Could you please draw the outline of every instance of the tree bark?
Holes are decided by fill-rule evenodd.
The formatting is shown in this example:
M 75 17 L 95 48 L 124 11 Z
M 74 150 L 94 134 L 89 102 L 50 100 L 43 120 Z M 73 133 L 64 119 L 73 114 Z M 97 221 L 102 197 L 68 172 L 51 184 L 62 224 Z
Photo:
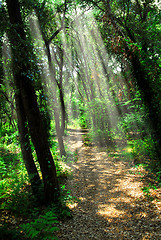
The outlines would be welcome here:
M 63 72 L 64 56 L 64 50 L 62 50 L 59 46 L 59 55 L 60 59 L 59 68 L 60 72 L 59 83 L 57 83 L 59 90 L 59 96 L 61 107 L 61 133 L 63 137 L 64 134 L 65 126 L 66 114 L 67 116 L 66 111 L 64 99 L 63 84 Z
M 17 115 L 18 121 L 18 127 L 20 140 L 22 153 L 24 162 L 27 170 L 28 175 L 30 180 L 31 186 L 34 196 L 36 196 L 36 198 L 38 198 L 41 182 L 39 174 L 34 161 L 32 154 L 29 138 L 29 134 L 27 124 L 24 108 L 23 108 L 21 96 L 17 94 L 15 94 L 16 108 Z
M 28 123 L 30 131 L 32 141 L 36 151 L 37 156 L 40 166 L 44 185 L 45 201 L 47 203 L 57 200 L 59 191 L 59 187 L 56 175 L 56 169 L 49 147 L 46 133 L 44 127 L 41 115 L 39 109 L 35 92 L 30 79 L 27 74 L 31 71 L 29 63 L 30 57 L 30 47 L 27 42 L 23 24 L 20 11 L 19 0 L 6 0 L 7 6 L 11 27 L 8 33 L 9 39 L 11 44 L 11 48 L 13 57 L 12 59 L 13 65 L 13 73 L 15 84 L 16 89 L 16 93 L 21 96 L 23 106 Z M 18 47 L 16 46 L 18 42 Z
M 48 45 L 46 45 L 47 54 L 48 58 L 49 70 L 51 78 L 52 79 L 54 79 L 54 81 L 50 83 L 53 85 L 53 93 L 50 93 L 50 97 L 52 98 L 52 94 L 54 99 L 55 105 L 53 108 L 54 110 L 54 115 L 55 121 L 56 131 L 58 139 L 58 140 L 60 151 L 61 158 L 63 156 L 66 156 L 66 152 L 65 150 L 63 138 L 62 133 L 60 126 L 59 115 L 58 110 L 58 106 L 57 108 L 58 104 L 57 102 L 56 93 L 55 84 L 59 85 L 58 84 L 57 80 L 56 82 L 55 70 L 53 66 L 52 61 L 50 49 Z M 59 90 L 62 92 L 62 89 Z
M 45 131 L 43 123 L 38 106 L 36 98 L 36 95 L 32 86 L 28 80 L 28 79 L 24 77 L 21 82 L 21 93 L 22 99 L 27 117 L 30 130 L 31 138 L 34 145 L 40 166 L 42 174 L 44 185 L 45 197 L 45 201 L 48 202 L 52 201 L 53 198 L 56 199 L 57 190 L 59 189 L 57 180 L 56 175 L 56 168 L 50 151 L 46 132 Z
M 159 158 L 161 146 L 161 118 L 158 110 L 160 103 L 154 100 L 155 93 L 152 86 L 149 84 L 148 77 L 142 66 L 137 56 L 133 55 L 132 60 L 131 59 L 133 69 L 133 73 L 135 77 L 137 86 L 138 86 L 140 91 L 141 91 L 142 97 L 144 103 L 147 108 L 149 118 L 151 127 L 151 129 L 154 140 L 156 140 L 156 148 L 158 156 Z

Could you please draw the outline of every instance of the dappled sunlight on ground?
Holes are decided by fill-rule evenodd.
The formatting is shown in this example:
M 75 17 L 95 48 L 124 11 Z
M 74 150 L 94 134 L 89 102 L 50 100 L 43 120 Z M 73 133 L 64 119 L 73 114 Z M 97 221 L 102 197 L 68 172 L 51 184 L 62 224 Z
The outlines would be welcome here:
M 72 129 L 73 130 L 69 129 L 68 128 L 67 135 L 65 136 L 65 140 L 68 146 L 70 151 L 74 152 L 75 151 L 77 152 L 81 148 L 83 144 L 82 140 L 82 136 L 85 135 L 86 131 L 84 132 L 81 131 L 81 128 L 80 130 Z
M 142 190 L 144 183 L 142 180 L 142 174 L 138 174 L 137 170 L 132 165 L 132 161 L 127 161 L 126 157 L 121 156 L 121 152 L 114 151 L 109 153 L 95 146 L 84 146 L 80 137 L 85 133 L 75 132 L 71 132 L 71 139 L 68 138 L 67 140 L 72 150 L 76 150 L 78 155 L 78 160 L 75 164 L 70 163 L 71 168 L 73 168 L 73 179 L 69 179 L 67 182 L 67 188 L 71 190 L 71 194 L 79 200 L 68 205 L 73 214 L 73 219 L 60 223 L 60 232 L 58 233 L 58 237 L 63 240 L 76 239 L 81 240 L 96 239 L 100 240 L 109 239 L 124 239 L 157 240 L 161 239 L 161 229 L 160 200 L 160 189 L 157 189 L 157 200 L 150 201 L 145 195 Z M 79 149 L 73 149 L 76 145 Z

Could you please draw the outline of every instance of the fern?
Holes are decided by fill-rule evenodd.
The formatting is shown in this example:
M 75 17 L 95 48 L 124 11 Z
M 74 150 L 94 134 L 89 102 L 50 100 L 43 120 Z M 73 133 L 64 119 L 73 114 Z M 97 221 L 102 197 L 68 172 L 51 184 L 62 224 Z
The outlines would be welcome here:
M 30 238 L 35 240 L 39 239 L 46 240 L 58 240 L 58 238 L 53 234 L 54 232 L 60 230 L 58 229 L 60 228 L 56 227 L 57 222 L 58 224 L 57 218 L 53 212 L 52 211 L 48 211 L 45 215 L 41 215 L 39 218 L 32 222 L 26 224 L 22 224 L 21 226 L 23 231 L 25 232 L 26 236 Z

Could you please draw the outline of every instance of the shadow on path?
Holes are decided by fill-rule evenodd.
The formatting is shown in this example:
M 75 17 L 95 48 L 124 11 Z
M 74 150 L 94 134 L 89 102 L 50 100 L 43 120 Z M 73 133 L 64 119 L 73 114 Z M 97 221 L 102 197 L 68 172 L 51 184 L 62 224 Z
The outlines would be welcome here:
M 141 189 L 142 187 L 141 176 L 135 173 L 135 171 L 129 165 L 127 161 L 123 161 L 123 159 L 111 155 L 100 149 L 95 146 L 91 147 L 84 146 L 81 139 L 83 133 L 79 131 L 70 131 L 70 136 L 67 140 L 71 150 L 78 150 L 78 162 L 72 164 L 73 172 L 73 179 L 68 179 L 67 184 L 67 188 L 71 191 L 71 195 L 76 197 L 80 200 L 76 203 L 70 203 L 69 206 L 73 213 L 73 218 L 64 222 L 60 222 L 60 231 L 58 234 L 59 239 L 68 240 L 74 239 L 79 240 L 98 239 L 96 240 L 112 239 L 119 240 L 124 239 L 157 240 L 161 239 L 161 218 L 159 210 L 156 204 L 145 198 Z M 117 151 L 114 155 L 118 155 Z

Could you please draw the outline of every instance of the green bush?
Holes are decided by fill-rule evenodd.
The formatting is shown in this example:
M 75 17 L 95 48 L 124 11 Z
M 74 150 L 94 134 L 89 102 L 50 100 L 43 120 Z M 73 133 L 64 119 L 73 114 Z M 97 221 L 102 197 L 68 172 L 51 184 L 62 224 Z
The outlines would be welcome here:
M 143 139 L 137 139 L 130 142 L 129 143 L 132 147 L 132 153 L 134 157 L 141 158 L 144 156 L 149 156 L 147 157 L 153 158 L 155 153 L 154 152 L 154 141 L 150 138 L 147 137 Z
M 0 172 L 0 179 L 2 179 L 11 173 L 14 168 L 15 170 L 15 166 L 18 162 L 18 159 L 17 154 L 15 154 L 12 150 L 12 148 L 13 146 L 7 146 L 0 144 L 0 167 L 1 165 Z M 10 147 L 10 150 L 8 150 L 9 148 Z
M 138 112 L 133 112 L 129 113 L 125 114 L 126 115 L 122 117 L 120 122 L 119 125 L 127 135 L 131 132 L 138 133 L 142 134 L 144 132 L 145 126 L 145 122 L 143 116 Z
M 14 143 L 18 144 L 18 130 L 15 130 L 7 121 L 5 124 L 1 124 L 0 131 L 0 137 L 1 137 L 0 139 L 1 143 L 9 145 L 10 144 L 14 142 Z

